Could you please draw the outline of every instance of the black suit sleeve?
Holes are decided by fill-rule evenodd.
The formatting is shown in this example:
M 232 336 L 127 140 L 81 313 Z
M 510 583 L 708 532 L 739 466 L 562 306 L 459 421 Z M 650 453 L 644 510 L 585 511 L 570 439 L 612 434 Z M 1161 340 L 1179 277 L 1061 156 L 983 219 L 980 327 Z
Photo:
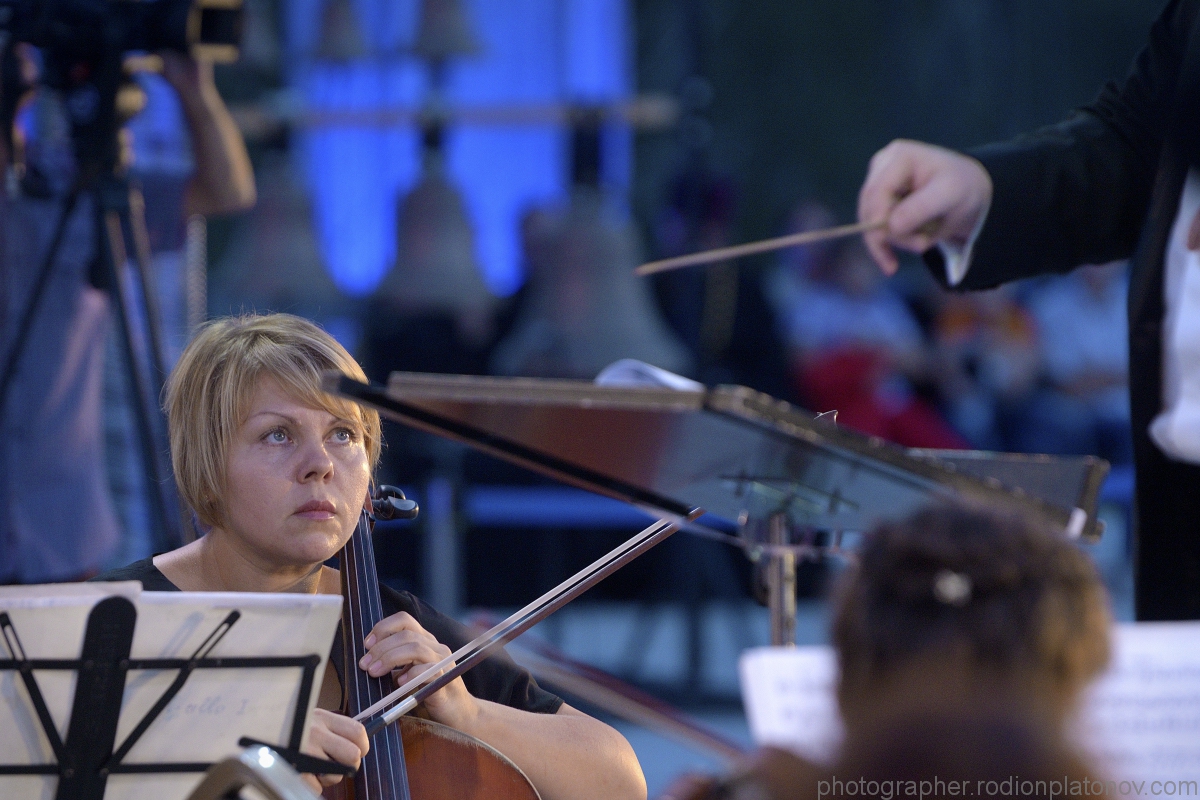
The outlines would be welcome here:
M 995 184 L 993 202 L 961 289 L 984 289 L 1012 280 L 1050 272 L 1063 272 L 1085 263 L 1102 263 L 1129 256 L 1134 249 L 1147 212 L 1160 152 L 1172 123 L 1173 101 L 1184 65 L 1187 46 L 1200 0 L 1172 0 L 1152 27 L 1148 44 L 1137 56 L 1130 74 L 1121 84 L 1108 84 L 1094 102 L 1060 123 L 1014 139 L 968 151 L 985 165 Z M 940 256 L 935 249 L 926 255 L 936 278 L 945 282 Z

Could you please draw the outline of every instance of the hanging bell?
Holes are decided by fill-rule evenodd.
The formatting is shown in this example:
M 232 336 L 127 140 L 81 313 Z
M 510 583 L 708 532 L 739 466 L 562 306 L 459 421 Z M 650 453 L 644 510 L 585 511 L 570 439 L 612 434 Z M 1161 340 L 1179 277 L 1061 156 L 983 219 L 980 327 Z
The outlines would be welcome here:
M 646 284 L 632 274 L 640 259 L 634 228 L 607 208 L 602 194 L 593 188 L 577 187 L 566 209 L 536 211 L 527 216 L 523 228 L 530 283 L 527 296 L 511 334 L 498 345 L 492 357 L 492 371 L 498 374 L 591 379 L 607 365 L 621 358 L 635 358 L 677 373 L 687 373 L 692 367 L 690 354 L 665 324 Z
M 693 367 L 690 353 L 667 326 L 650 292 L 649 284 L 632 273 L 642 259 L 634 226 L 619 214 L 601 189 L 601 114 L 584 108 L 573 114 L 571 178 L 574 185 L 567 207 L 528 213 L 521 227 L 530 282 L 511 334 L 499 343 L 492 357 L 491 370 L 497 374 L 591 379 L 606 366 L 622 358 L 634 358 L 677 373 L 686 373 Z
M 422 0 L 417 33 L 412 50 L 414 54 L 430 63 L 442 63 L 452 58 L 476 55 L 482 50 L 473 33 L 468 16 L 459 0 Z
M 322 11 L 321 35 L 315 55 L 319 60 L 338 62 L 345 62 L 364 57 L 367 53 L 367 47 L 351 0 L 328 0 Z
M 220 262 L 215 265 L 209 289 L 210 303 L 221 314 L 248 311 L 285 311 L 321 321 L 349 317 L 353 305 L 335 286 L 321 258 L 314 230 L 308 197 L 295 179 L 290 162 L 284 154 L 264 154 L 256 170 L 258 197 L 257 205 L 240 221 Z
M 490 334 L 492 313 L 497 301 L 482 279 L 475 253 L 475 238 L 462 198 L 445 174 L 442 152 L 442 129 L 438 122 L 428 124 L 424 138 L 424 168 L 420 181 L 399 204 L 397 226 L 397 253 L 395 265 L 382 282 L 374 298 L 386 312 L 403 316 L 448 315 L 454 319 L 460 334 L 467 341 L 480 342 Z

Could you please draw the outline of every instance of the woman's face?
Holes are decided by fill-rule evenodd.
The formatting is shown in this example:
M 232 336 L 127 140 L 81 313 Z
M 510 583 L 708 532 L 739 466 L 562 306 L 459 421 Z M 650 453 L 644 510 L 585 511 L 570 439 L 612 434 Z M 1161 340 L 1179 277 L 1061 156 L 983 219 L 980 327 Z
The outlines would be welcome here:
M 261 380 L 250 404 L 249 414 L 235 436 L 229 452 L 226 479 L 226 531 L 245 554 L 264 568 L 293 568 L 319 564 L 336 553 L 352 535 L 369 488 L 370 468 L 359 423 L 338 417 L 325 410 L 304 405 L 285 393 L 274 380 Z

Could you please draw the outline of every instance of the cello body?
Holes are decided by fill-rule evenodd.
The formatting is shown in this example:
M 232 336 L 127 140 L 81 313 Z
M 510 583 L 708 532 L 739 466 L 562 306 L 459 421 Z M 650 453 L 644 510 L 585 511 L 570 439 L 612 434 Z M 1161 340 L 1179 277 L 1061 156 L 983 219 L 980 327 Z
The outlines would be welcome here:
M 351 800 L 538 800 L 538 793 L 521 770 L 504 755 L 474 737 L 432 721 L 406 716 L 399 723 L 387 726 L 372 738 L 370 751 L 363 759 L 357 774 L 326 791 L 324 796 Z M 339 564 L 343 596 L 342 626 L 344 657 L 344 712 L 351 717 L 381 699 L 393 689 L 391 676 L 372 677 L 357 666 L 365 651 L 364 638 L 383 617 L 371 535 L 372 519 L 364 510 L 353 535 L 340 553 Z
M 405 760 L 408 767 L 409 785 L 413 800 L 432 800 L 502 798 L 508 800 L 538 800 L 539 795 L 523 772 L 503 754 L 476 738 L 439 723 L 407 715 L 400 722 Z

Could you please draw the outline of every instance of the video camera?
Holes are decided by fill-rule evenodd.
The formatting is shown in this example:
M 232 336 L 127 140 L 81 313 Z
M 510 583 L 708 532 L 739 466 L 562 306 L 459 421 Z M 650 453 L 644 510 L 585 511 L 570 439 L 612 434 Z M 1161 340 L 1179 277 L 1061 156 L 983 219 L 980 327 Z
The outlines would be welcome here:
M 41 58 L 38 83 L 62 94 L 69 111 L 77 159 L 82 169 L 94 175 L 111 168 L 116 159 L 116 131 L 130 113 L 119 113 L 116 107 L 120 87 L 132 85 L 122 66 L 127 53 L 169 50 L 220 62 L 237 60 L 243 17 L 242 0 L 0 0 L 0 134 L 11 153 L 11 126 L 17 103 L 27 89 L 13 50 L 16 43 L 26 43 L 39 49 Z
M 173 50 L 222 62 L 236 61 L 241 36 L 242 0 L 4 0 L 0 0 L 0 33 L 6 41 L 0 43 L 25 42 L 40 48 L 47 59 L 48 73 L 45 81 L 76 81 L 85 77 L 70 71 L 79 64 L 95 61 L 111 52 Z

